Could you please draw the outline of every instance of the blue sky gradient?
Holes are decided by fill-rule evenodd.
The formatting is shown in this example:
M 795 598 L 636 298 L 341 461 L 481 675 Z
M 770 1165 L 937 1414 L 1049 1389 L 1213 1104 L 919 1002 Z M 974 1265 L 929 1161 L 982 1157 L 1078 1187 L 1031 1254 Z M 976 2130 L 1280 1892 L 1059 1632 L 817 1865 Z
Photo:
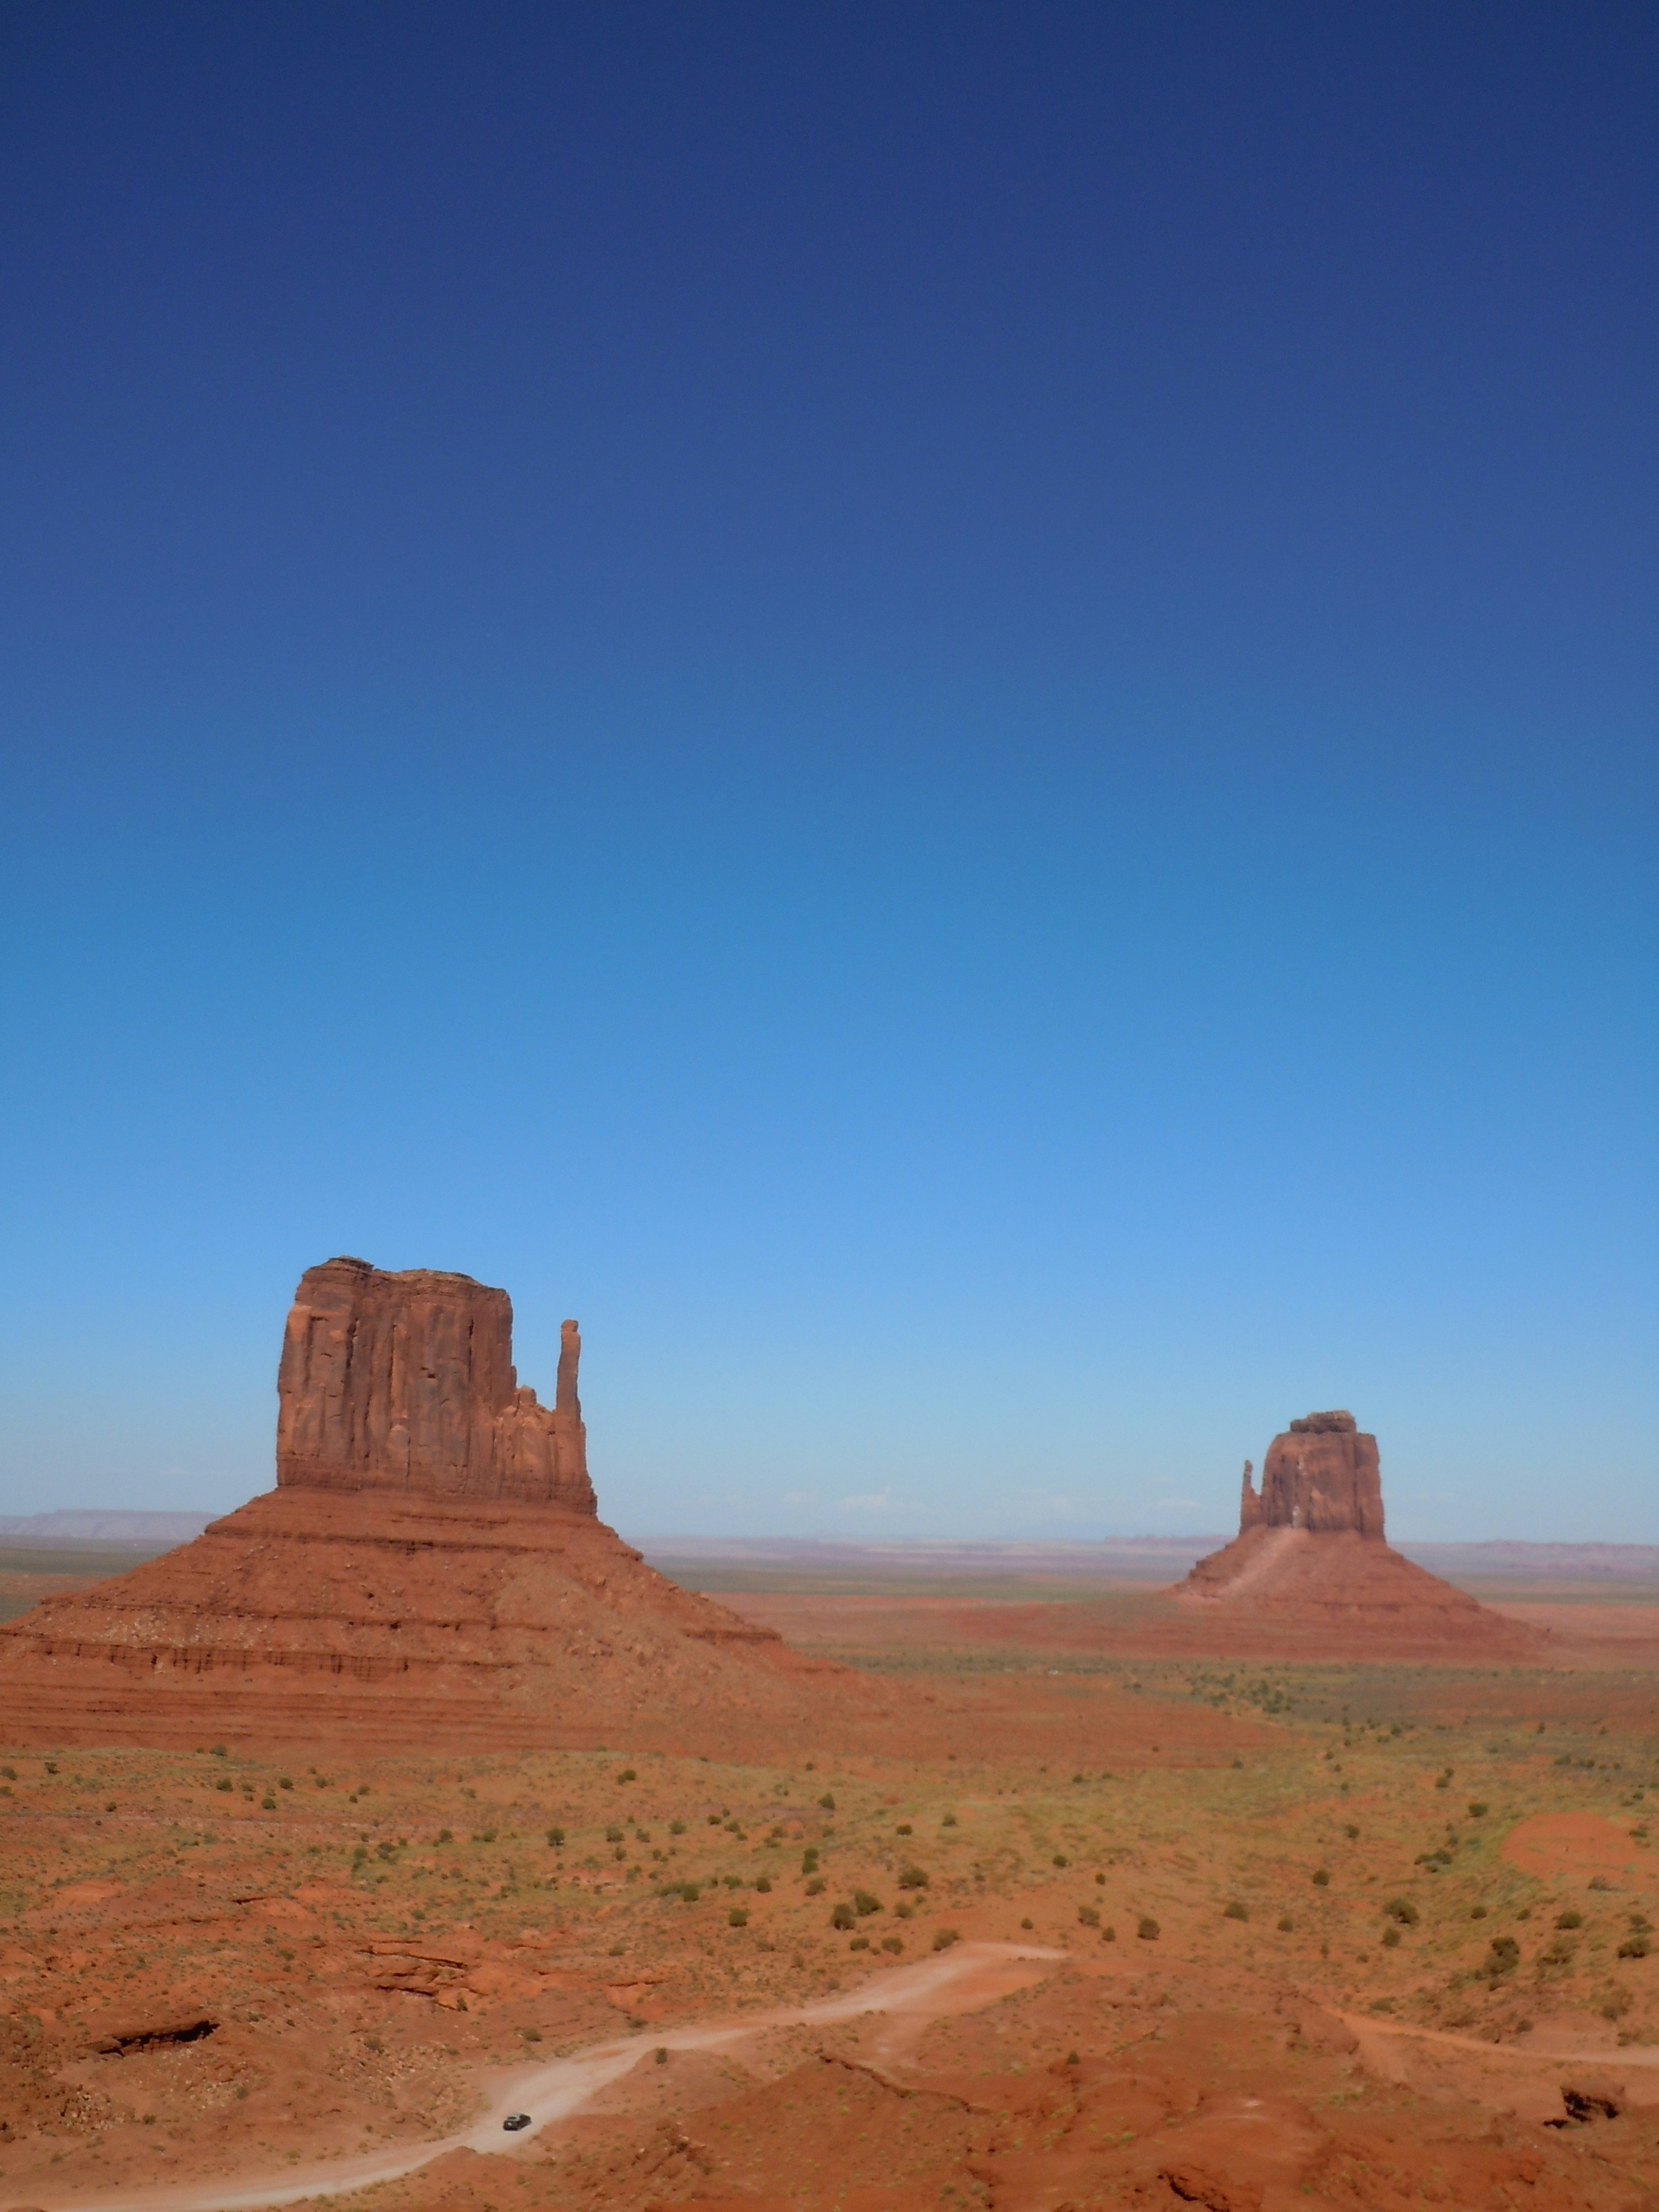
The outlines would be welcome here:
M 1397 1534 L 1659 1540 L 1655 1368 L 1655 25 L 1639 7 L 801 6 L 12 8 L 0 33 L 0 734 L 5 757 L 0 1507 L 230 1505 L 269 1483 L 280 1322 L 301 1269 L 333 1253 L 463 1269 L 512 1291 L 524 1379 L 550 1386 L 560 1317 L 581 1316 L 592 1454 L 605 1511 L 626 1531 L 1036 1535 L 1227 1527 L 1240 1468 L 1293 1413 L 1344 1404 L 1376 1431 Z

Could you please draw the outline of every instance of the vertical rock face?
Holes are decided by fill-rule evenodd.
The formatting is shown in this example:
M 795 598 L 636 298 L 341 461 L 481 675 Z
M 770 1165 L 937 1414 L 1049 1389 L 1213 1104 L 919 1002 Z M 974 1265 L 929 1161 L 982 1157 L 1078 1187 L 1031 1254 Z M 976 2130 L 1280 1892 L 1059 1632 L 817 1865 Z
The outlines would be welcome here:
M 1264 1463 L 1260 1492 L 1252 1488 L 1248 1462 L 1242 1491 L 1241 1534 L 1255 1527 L 1300 1528 L 1316 1533 L 1352 1533 L 1381 1541 L 1384 1535 L 1378 1449 L 1375 1437 L 1358 1431 L 1352 1414 L 1340 1411 L 1310 1414 L 1291 1423 L 1289 1430 L 1273 1438 Z
M 533 1389 L 519 1386 L 512 1358 L 512 1307 L 506 1293 L 460 1274 L 427 1270 L 385 1273 L 358 1259 L 337 1258 L 306 1271 L 289 1316 L 278 1376 L 277 1480 L 279 1486 L 337 1490 L 388 1489 L 445 1498 L 545 1503 L 592 1516 L 596 1510 L 577 1389 L 580 1341 L 575 1322 L 563 1323 L 556 1407 L 541 1407 Z
M 1262 1500 L 1252 1484 L 1253 1463 L 1248 1458 L 1244 1463 L 1242 1483 L 1240 1534 L 1261 1523 L 1263 1516 Z

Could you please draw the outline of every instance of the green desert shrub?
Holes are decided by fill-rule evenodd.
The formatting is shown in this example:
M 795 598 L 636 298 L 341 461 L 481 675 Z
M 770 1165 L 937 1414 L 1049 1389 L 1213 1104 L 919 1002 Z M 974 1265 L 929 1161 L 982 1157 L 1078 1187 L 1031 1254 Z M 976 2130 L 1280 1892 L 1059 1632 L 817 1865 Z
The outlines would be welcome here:
M 842 1901 L 835 1905 L 831 1911 L 830 1923 L 832 1928 L 842 1930 L 850 1930 L 854 1925 L 856 1916 L 854 1906 L 850 1902 Z
M 1140 1918 L 1137 1929 L 1137 1936 L 1140 1940 L 1155 1941 L 1160 1936 L 1161 1929 L 1158 1922 L 1148 1915 Z
M 1419 1923 L 1419 1908 L 1412 1899 L 1402 1896 L 1396 1896 L 1386 1901 L 1382 1909 L 1387 1917 L 1402 1926 L 1413 1926 Z
M 899 1888 L 905 1890 L 922 1890 L 929 1886 L 930 1877 L 925 1870 L 915 1865 L 907 1865 L 900 1873 L 897 1879 Z
M 1224 1917 L 1235 1921 L 1247 1922 L 1249 1917 L 1247 1906 L 1240 1900 L 1235 1899 L 1229 1902 L 1224 1910 Z
M 953 1928 L 941 1927 L 935 1931 L 933 1942 L 933 1950 L 939 1952 L 950 1948 L 960 1940 L 959 1932 Z

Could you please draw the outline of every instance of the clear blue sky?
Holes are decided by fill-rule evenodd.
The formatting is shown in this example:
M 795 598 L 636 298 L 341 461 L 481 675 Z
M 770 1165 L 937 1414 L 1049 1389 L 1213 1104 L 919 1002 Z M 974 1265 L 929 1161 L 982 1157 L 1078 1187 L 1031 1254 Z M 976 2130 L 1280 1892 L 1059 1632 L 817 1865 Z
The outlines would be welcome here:
M 269 1483 L 280 1325 L 301 1268 L 334 1253 L 465 1270 L 513 1293 L 524 1379 L 550 1386 L 561 1316 L 581 1317 L 592 1455 L 605 1512 L 625 1529 L 994 1535 L 1226 1528 L 1240 1468 L 1292 1414 L 1340 1404 L 1379 1433 L 1392 1528 L 1401 1534 L 1659 1540 L 1655 1365 L 1656 14 L 1642 5 L 853 4 L 15 5 L 0 16 L 0 908 L 4 914 L 0 1507 L 230 1505 Z

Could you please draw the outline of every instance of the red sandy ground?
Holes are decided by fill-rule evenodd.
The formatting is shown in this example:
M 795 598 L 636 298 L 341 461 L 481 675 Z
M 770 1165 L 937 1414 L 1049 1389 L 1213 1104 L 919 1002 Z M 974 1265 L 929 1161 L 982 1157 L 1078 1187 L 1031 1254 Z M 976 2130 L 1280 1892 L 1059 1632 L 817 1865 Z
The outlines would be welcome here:
M 684 2203 L 713 2212 L 1081 2212 L 1095 2204 L 1230 2212 L 1376 2212 L 1411 2204 L 1650 2212 L 1659 2196 L 1659 1956 L 1613 1959 L 1623 1929 L 1659 1906 L 1654 1855 L 1634 1801 L 1659 1782 L 1659 1708 L 1642 1640 L 1547 1605 L 1549 1666 L 1365 1667 L 1276 1675 L 1298 1698 L 1295 1720 L 1216 1703 L 1144 1590 L 1054 1607 L 967 1597 L 755 1595 L 725 1601 L 817 1654 L 859 1659 L 850 1676 L 786 1661 L 779 1680 L 800 1713 L 707 1698 L 690 1711 L 607 1698 L 605 1762 L 422 1755 L 392 1685 L 259 1705 L 224 1698 L 226 1759 L 58 1748 L 110 1738 L 112 1718 L 34 1711 L 0 1802 L 0 1882 L 12 1911 L 0 1948 L 0 2206 L 87 2207 L 372 2143 L 420 2142 L 453 2131 L 532 2029 L 550 2052 L 643 2021 L 640 2063 L 586 2112 L 496 2157 L 461 2150 L 362 2199 L 372 2212 L 641 2212 Z M 907 1960 L 949 1927 L 968 1942 L 1031 1939 L 1066 1953 L 1027 1987 L 987 1986 L 982 2007 L 895 2027 L 880 2008 L 879 1953 L 851 1956 L 823 1909 L 862 1880 L 883 1896 L 870 1931 L 897 1930 L 894 1869 L 915 1849 L 934 1868 L 933 1890 L 903 1929 Z M 838 2027 L 775 2031 L 725 2054 L 653 2053 L 674 2026 L 799 2002 L 870 1971 L 872 2010 Z M 551 1790 L 591 1824 L 626 1802 L 653 1841 L 617 1846 L 647 1879 L 629 1889 L 605 1846 L 526 1884 Z M 114 2056 L 96 2043 L 199 2008 L 220 2023 L 205 2039 Z M 718 1866 L 754 1867 L 769 1849 L 789 1870 L 731 1927 Z M 677 1806 L 696 1904 L 647 1899 Z M 1377 1905 L 1397 1886 L 1421 1902 L 1422 1922 L 1384 1951 Z M 1481 1974 L 1490 1932 L 1516 1929 L 1521 1971 Z M 832 1888 L 808 1898 L 799 1854 L 821 1832 Z M 220 1838 L 161 1863 L 160 1846 L 211 1813 Z M 289 1750 L 296 1790 L 262 1813 L 255 1791 Z M 1053 1850 L 1086 1776 L 1085 1844 Z M 519 1835 L 486 1846 L 461 1834 L 457 1791 L 475 1820 Z M 1350 1747 L 1337 1695 L 1383 1717 Z M 592 1716 L 553 1711 L 545 1735 L 592 1740 Z M 1550 1965 L 1557 1914 L 1571 1905 L 1584 1924 Z M 992 1861 L 992 1840 L 1023 1821 L 1024 1859 Z M 1222 1901 L 1255 1882 L 1248 1921 L 1224 1917 Z M 641 1771 L 618 1802 L 618 1762 L 633 1754 Z M 1115 1939 L 1082 1917 L 1098 1897 Z M 333 1761 L 331 1790 L 304 1771 Z M 1443 1837 L 1444 1870 L 1419 1860 Z

